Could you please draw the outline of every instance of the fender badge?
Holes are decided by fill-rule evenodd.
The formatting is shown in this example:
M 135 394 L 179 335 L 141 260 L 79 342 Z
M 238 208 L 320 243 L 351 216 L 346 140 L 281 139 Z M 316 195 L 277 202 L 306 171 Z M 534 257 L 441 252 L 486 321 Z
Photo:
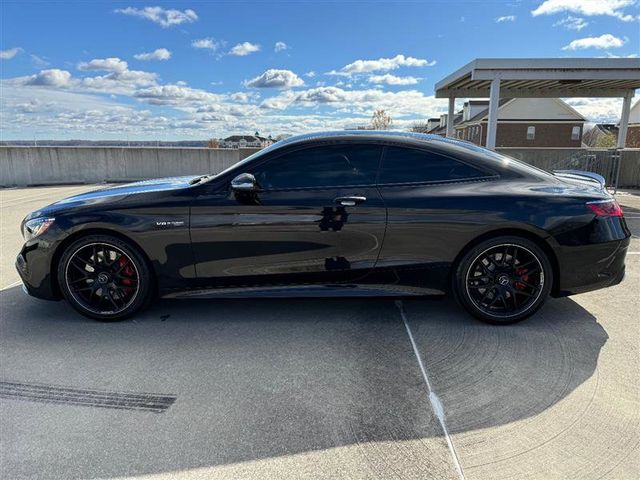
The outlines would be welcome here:
M 185 222 L 183 221 L 156 221 L 155 223 L 157 227 L 179 227 L 184 226 Z

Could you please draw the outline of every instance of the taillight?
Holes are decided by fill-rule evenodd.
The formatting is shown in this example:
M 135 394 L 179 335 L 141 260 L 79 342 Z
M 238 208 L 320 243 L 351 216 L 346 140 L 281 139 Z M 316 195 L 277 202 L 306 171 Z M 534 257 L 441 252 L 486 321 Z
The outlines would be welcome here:
M 615 199 L 609 199 L 611 200 L 592 201 L 586 203 L 587 208 L 589 208 L 596 216 L 603 217 L 622 217 L 623 213 L 621 207 Z

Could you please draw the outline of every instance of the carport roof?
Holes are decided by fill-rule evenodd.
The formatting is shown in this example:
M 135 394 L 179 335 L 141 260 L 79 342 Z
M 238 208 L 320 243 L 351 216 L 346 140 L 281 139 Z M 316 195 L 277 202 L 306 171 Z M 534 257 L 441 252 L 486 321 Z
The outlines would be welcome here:
M 435 87 L 437 98 L 458 98 L 489 97 L 491 80 L 500 79 L 500 96 L 509 98 L 528 97 L 620 97 L 628 95 L 630 91 L 640 88 L 640 58 L 585 58 L 581 59 L 559 58 L 549 59 L 476 59 L 456 71 L 437 83 Z

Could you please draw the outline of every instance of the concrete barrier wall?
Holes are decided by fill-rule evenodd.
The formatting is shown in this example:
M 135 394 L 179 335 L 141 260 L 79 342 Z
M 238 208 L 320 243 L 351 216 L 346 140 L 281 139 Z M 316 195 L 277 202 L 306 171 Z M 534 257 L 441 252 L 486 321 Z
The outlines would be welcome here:
M 171 148 L 127 147 L 2 147 L 0 149 L 0 186 L 18 186 L 81 183 L 125 182 L 152 178 L 183 175 L 217 173 L 236 163 L 258 149 L 241 149 Z
M 212 173 L 218 173 L 258 150 L 251 149 L 163 148 L 137 147 L 10 147 L 0 146 L 0 186 L 16 186 L 85 183 L 122 182 L 169 176 Z M 596 171 L 608 178 L 612 176 L 611 161 L 607 151 L 596 152 L 595 161 L 589 160 L 585 162 L 587 151 L 583 149 L 518 149 L 506 148 L 498 151 L 544 169 L 579 168 Z M 622 152 L 619 187 L 640 187 L 640 149 L 627 149 Z M 567 163 L 567 159 L 573 159 L 573 163 Z

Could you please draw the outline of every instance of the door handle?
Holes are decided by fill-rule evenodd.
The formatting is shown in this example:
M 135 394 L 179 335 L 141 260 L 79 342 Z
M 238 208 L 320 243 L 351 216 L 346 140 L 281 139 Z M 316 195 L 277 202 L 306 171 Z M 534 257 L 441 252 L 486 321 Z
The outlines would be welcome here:
M 349 196 L 345 197 L 339 197 L 335 199 L 335 203 L 336 203 L 343 206 L 355 206 L 359 204 L 363 203 L 366 201 L 366 197 L 362 196 Z

